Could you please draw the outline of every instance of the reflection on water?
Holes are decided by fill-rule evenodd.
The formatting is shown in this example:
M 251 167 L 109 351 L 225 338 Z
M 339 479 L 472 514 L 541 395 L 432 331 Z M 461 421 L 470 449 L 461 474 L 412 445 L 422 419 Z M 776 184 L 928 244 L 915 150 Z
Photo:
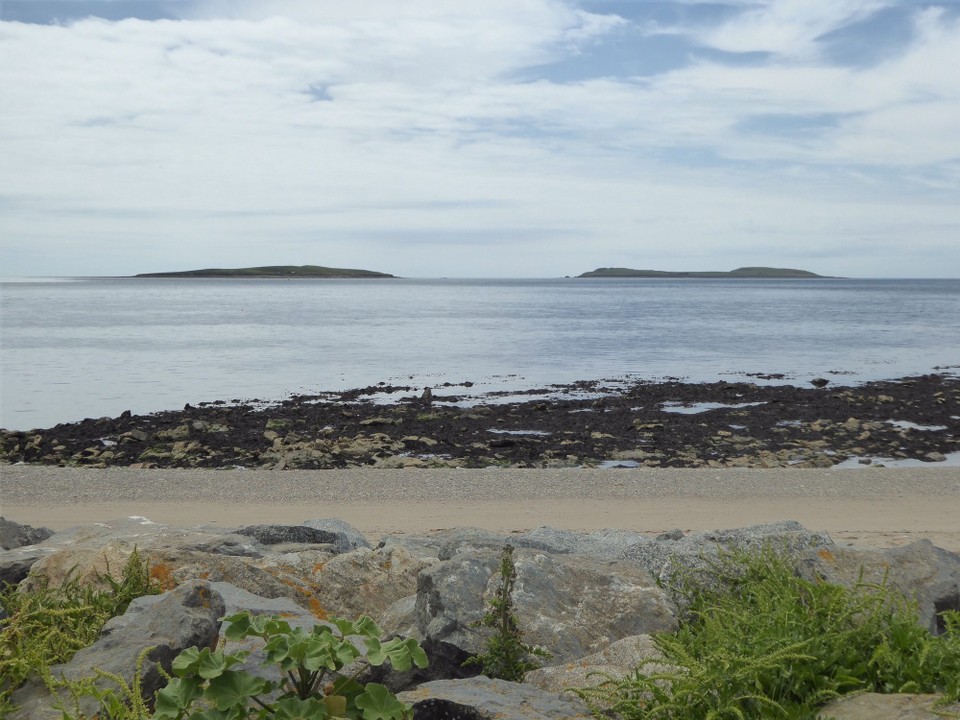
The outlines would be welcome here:
M 291 394 L 364 387 L 382 381 L 416 388 L 470 382 L 469 393 L 537 388 L 584 379 L 638 379 L 739 380 L 804 383 L 821 375 L 836 383 L 903 376 L 960 363 L 960 324 L 945 319 L 960 317 L 960 281 L 762 280 L 326 280 L 73 279 L 69 282 L 0 282 L 1 427 L 24 429 L 129 410 L 140 413 L 217 400 L 279 399 Z M 784 374 L 781 380 L 757 380 L 748 373 Z

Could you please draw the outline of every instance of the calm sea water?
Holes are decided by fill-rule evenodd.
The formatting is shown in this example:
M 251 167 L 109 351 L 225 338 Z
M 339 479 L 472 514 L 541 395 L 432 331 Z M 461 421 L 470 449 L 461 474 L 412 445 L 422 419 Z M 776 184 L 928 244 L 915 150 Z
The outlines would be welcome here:
M 690 380 L 741 379 L 745 373 L 783 373 L 796 383 L 832 372 L 844 373 L 843 381 L 892 378 L 960 364 L 960 280 L 417 280 L 211 280 L 80 278 L 1 282 L 0 369 L 0 428 L 24 429 L 129 411 L 143 413 L 221 399 L 281 399 L 290 394 L 362 387 L 382 381 L 419 386 L 473 381 L 472 392 L 529 388 L 584 379 L 681 377 Z

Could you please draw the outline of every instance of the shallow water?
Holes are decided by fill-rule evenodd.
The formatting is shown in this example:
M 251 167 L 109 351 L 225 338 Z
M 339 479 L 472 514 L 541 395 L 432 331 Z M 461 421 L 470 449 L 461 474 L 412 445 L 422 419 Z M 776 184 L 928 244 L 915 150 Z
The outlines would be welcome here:
M 74 278 L 0 282 L 0 369 L 0 427 L 23 429 L 124 412 L 144 413 L 207 401 L 256 398 L 276 400 L 293 393 L 315 393 L 385 382 L 419 387 L 472 381 L 470 392 L 518 390 L 586 379 L 638 379 L 739 380 L 751 373 L 784 373 L 786 382 L 804 383 L 818 375 L 840 382 L 897 377 L 960 364 L 960 280 L 659 280 L 565 279 L 541 280 L 242 280 Z

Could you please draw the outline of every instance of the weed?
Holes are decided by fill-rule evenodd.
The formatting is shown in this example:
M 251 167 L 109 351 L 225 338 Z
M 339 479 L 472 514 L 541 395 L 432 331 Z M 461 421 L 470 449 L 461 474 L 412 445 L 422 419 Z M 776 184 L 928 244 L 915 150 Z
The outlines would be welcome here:
M 526 672 L 541 666 L 531 658 L 536 657 L 550 658 L 550 653 L 541 648 L 523 643 L 522 634 L 513 610 L 512 592 L 516 579 L 516 570 L 513 558 L 513 546 L 505 545 L 501 558 L 501 581 L 485 615 L 476 625 L 492 628 L 494 633 L 487 639 L 485 652 L 471 657 L 464 664 L 480 664 L 483 672 L 488 677 L 520 682 Z
M 414 639 L 397 638 L 381 643 L 381 629 L 366 615 L 354 621 L 331 617 L 328 624 L 318 624 L 311 631 L 292 627 L 279 616 L 257 616 L 242 612 L 223 618 L 230 624 L 226 631 L 226 639 L 241 641 L 250 637 L 259 637 L 265 642 L 266 666 L 272 666 L 277 672 L 278 681 L 270 680 L 234 667 L 247 659 L 247 652 L 190 648 L 173 660 L 174 678 L 157 694 L 154 720 L 168 720 L 230 718 L 358 718 L 364 720 L 404 720 L 410 717 L 410 708 L 402 703 L 384 686 L 374 683 L 361 684 L 356 680 L 367 667 L 388 662 L 399 671 L 428 665 L 426 655 Z M 348 665 L 351 673 L 340 674 Z
M 631 677 L 621 680 L 610 679 L 598 688 L 577 691 L 586 701 L 615 699 L 613 711 L 626 720 L 657 718 L 668 720 L 725 719 L 763 717 L 814 718 L 818 707 L 832 699 L 853 691 L 894 692 L 943 692 L 947 700 L 960 696 L 960 613 L 946 613 L 947 632 L 938 638 L 919 625 L 915 608 L 884 585 L 859 584 L 853 588 L 799 578 L 786 555 L 769 548 L 757 553 L 735 552 L 723 554 L 713 567 L 716 581 L 705 589 L 686 588 L 693 600 L 686 620 L 676 633 L 656 635 L 655 641 L 673 670 L 646 674 L 642 664 Z
M 51 588 L 48 581 L 41 580 L 33 590 L 22 591 L 11 585 L 0 593 L 0 605 L 7 616 L 0 620 L 0 718 L 10 711 L 9 696 L 33 673 L 43 676 L 49 666 L 69 660 L 77 651 L 93 643 L 108 619 L 123 613 L 134 597 L 161 592 L 159 586 L 151 579 L 148 565 L 134 548 L 118 580 L 107 574 L 98 576 L 98 580 L 106 584 L 108 589 L 98 589 L 69 578 L 59 587 Z

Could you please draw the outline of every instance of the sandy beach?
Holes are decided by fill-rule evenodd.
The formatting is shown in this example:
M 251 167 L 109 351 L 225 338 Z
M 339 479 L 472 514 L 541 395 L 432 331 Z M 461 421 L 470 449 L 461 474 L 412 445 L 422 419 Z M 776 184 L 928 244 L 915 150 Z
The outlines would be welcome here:
M 417 533 L 458 526 L 472 526 L 505 531 L 521 531 L 544 525 L 577 530 L 621 528 L 654 534 L 675 528 L 691 531 L 731 528 L 784 519 L 795 519 L 810 529 L 829 532 L 836 542 L 872 546 L 895 546 L 923 538 L 960 553 L 960 469 L 953 467 L 844 470 L 792 469 L 767 470 L 615 469 L 561 469 L 325 470 L 321 471 L 105 469 L 4 465 L 0 467 L 0 514 L 11 520 L 56 529 L 134 515 L 177 526 L 212 524 L 227 527 L 259 523 L 297 523 L 309 518 L 340 517 L 374 539 L 391 533 Z

